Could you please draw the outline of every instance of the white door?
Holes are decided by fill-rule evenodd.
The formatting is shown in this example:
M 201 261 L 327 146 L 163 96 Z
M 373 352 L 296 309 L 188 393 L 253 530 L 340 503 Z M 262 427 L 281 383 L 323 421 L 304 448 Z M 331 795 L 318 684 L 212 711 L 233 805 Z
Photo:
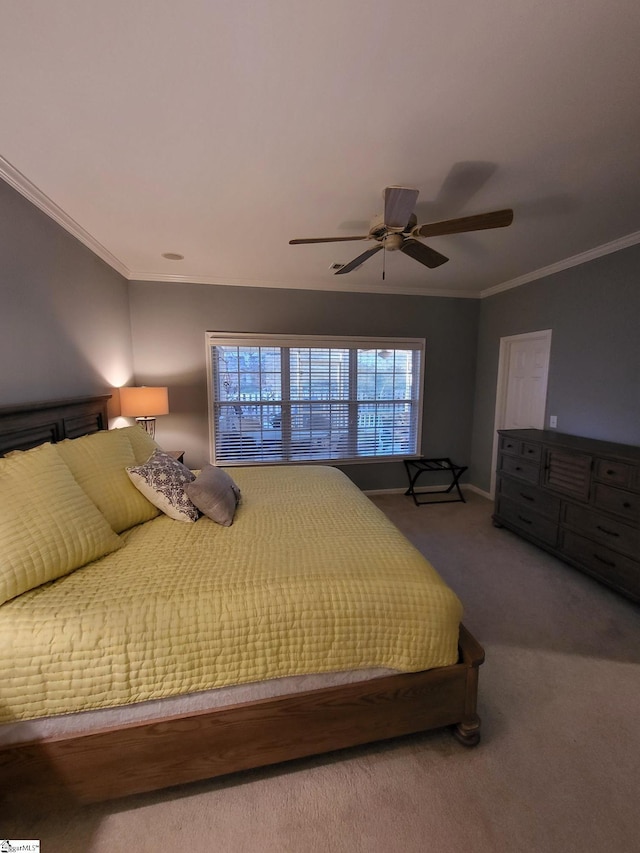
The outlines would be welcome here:
M 542 331 L 501 338 L 496 405 L 495 429 L 521 429 L 530 428 L 543 429 L 545 425 L 548 371 L 551 341 L 551 330 Z M 494 438 L 492 465 L 491 496 L 495 494 L 495 468 L 497 456 L 497 431 Z
M 523 340 L 512 341 L 508 348 L 506 396 L 504 404 L 503 429 L 544 428 L 549 351 L 546 339 L 536 338 L 527 338 Z

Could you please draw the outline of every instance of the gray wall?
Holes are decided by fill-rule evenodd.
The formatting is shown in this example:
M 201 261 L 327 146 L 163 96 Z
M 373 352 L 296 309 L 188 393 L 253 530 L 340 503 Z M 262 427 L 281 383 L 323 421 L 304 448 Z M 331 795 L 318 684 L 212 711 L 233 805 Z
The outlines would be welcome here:
M 548 328 L 553 330 L 547 411 L 557 415 L 560 431 L 640 445 L 640 245 L 480 301 L 437 298 L 135 282 L 129 283 L 37 208 L 0 179 L 0 405 L 97 393 L 131 382 L 134 367 L 138 384 L 169 384 L 171 414 L 158 420 L 158 438 L 166 447 L 187 449 L 187 462 L 195 467 L 208 459 L 207 400 L 204 331 L 209 330 L 426 337 L 427 349 L 422 453 L 428 456 L 448 456 L 470 466 L 469 481 L 487 491 L 489 486 L 500 337 Z M 401 463 L 370 463 L 347 467 L 347 472 L 363 488 L 399 488 L 406 484 Z
M 186 449 L 186 462 L 195 467 L 209 460 L 205 336 L 207 330 L 277 333 L 425 337 L 426 343 L 425 400 L 422 452 L 429 456 L 449 456 L 465 465 L 470 457 L 477 320 L 480 304 L 475 300 L 200 285 L 132 282 L 130 289 L 131 318 L 136 381 L 141 384 L 168 384 L 171 414 L 157 421 L 157 440 L 167 448 Z M 364 489 L 405 487 L 407 478 L 401 462 L 354 464 L 343 469 Z
M 0 379 L 0 405 L 100 393 L 128 382 L 133 371 L 127 281 L 5 182 L 0 180 Z
M 547 416 L 554 413 L 558 418 L 558 431 L 635 445 L 640 443 L 640 245 L 629 248 L 482 300 L 479 323 L 475 406 L 470 481 L 486 491 L 490 488 L 491 461 L 500 337 L 551 328 L 552 336 L 548 389 Z

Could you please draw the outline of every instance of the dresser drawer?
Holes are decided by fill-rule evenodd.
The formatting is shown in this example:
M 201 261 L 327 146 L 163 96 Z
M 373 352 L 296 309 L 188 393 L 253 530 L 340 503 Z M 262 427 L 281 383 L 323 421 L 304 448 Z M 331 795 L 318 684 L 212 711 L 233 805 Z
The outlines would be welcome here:
M 527 442 L 503 436 L 500 439 L 499 447 L 501 452 L 512 455 L 518 456 L 532 461 L 539 462 L 542 456 L 542 449 L 541 445 L 535 443 Z
M 558 527 L 557 523 L 506 498 L 500 496 L 498 500 L 498 517 L 507 523 L 516 527 L 524 533 L 541 541 L 551 546 L 556 546 L 558 534 Z
M 513 480 L 507 477 L 501 477 L 499 485 L 500 494 L 511 500 L 540 514 L 557 521 L 559 517 L 560 499 L 535 486 Z
M 539 465 L 534 462 L 530 462 L 525 460 L 520 457 L 514 457 L 506 455 L 501 457 L 500 465 L 503 472 L 536 485 L 539 481 L 540 471 Z
M 633 466 L 625 463 L 611 461 L 603 459 L 598 459 L 595 464 L 594 475 L 596 479 L 604 483 L 625 488 L 630 487 L 632 483 L 632 476 L 634 472 Z
M 629 519 L 636 522 L 640 520 L 640 496 L 627 491 L 598 483 L 595 485 L 594 504 L 598 508 Z
M 606 545 L 616 551 L 635 557 L 640 556 L 640 530 L 618 520 L 602 515 L 587 508 L 568 503 L 564 505 L 563 523 L 590 539 Z
M 564 531 L 562 544 L 563 550 L 567 557 L 574 559 L 590 572 L 604 580 L 622 588 L 637 597 L 640 593 L 640 563 L 617 553 L 588 539 L 568 531 Z
M 521 449 L 521 456 L 526 459 L 533 461 L 540 462 L 542 455 L 542 449 L 541 445 L 524 442 L 523 441 Z
M 519 456 L 521 452 L 522 442 L 518 440 L 503 436 L 499 439 L 499 449 L 501 453 L 506 453 Z

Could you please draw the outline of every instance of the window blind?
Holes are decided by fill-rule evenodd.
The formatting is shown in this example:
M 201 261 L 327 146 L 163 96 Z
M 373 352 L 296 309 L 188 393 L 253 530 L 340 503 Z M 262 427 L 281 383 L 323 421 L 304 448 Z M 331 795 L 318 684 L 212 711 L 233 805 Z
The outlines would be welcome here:
M 214 462 L 221 465 L 296 462 L 347 461 L 415 455 L 419 446 L 422 403 L 424 341 L 413 339 L 362 339 L 233 335 L 210 332 L 207 337 L 212 445 Z

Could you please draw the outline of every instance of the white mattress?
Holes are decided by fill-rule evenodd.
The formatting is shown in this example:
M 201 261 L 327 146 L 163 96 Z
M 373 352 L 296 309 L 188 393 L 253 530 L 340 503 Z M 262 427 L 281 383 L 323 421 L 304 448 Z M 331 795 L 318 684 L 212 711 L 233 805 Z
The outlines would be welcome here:
M 126 725 L 157 720 L 170 716 L 177 716 L 291 694 L 340 685 L 348 684 L 394 674 L 396 670 L 378 668 L 335 673 L 294 676 L 200 692 L 188 695 L 144 702 L 131 705 L 7 723 L 0 725 L 0 747 L 35 741 L 63 738 Z

